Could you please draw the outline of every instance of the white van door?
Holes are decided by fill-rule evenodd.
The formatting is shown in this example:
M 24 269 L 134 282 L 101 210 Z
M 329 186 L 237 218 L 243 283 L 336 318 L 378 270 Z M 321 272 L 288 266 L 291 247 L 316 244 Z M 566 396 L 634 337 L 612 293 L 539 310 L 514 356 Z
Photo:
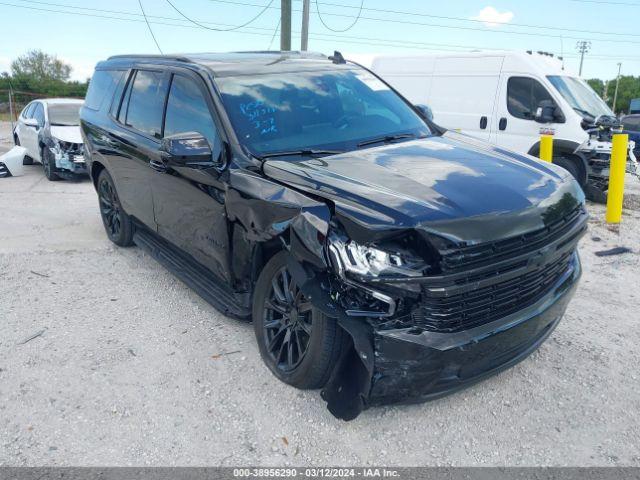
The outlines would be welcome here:
M 500 79 L 500 72 L 503 60 L 502 56 L 473 57 L 457 57 L 437 58 L 427 103 L 434 113 L 434 121 L 438 124 L 450 129 L 473 136 L 489 142 L 495 112 L 494 111 Z
M 544 85 L 536 78 L 523 74 L 502 74 L 500 90 L 491 142 L 497 145 L 521 153 L 527 153 L 534 144 L 539 141 L 540 134 L 545 132 L 554 133 L 557 125 L 553 123 L 547 124 L 542 124 L 535 121 L 535 113 L 540 102 L 544 100 L 551 100 L 556 103 L 553 97 Z

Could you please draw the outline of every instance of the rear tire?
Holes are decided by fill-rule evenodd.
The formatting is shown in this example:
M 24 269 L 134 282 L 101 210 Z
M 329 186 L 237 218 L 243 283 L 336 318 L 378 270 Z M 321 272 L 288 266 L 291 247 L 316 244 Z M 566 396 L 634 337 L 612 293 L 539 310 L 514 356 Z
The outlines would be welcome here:
M 105 168 L 98 175 L 97 190 L 101 216 L 105 230 L 109 239 L 118 246 L 125 247 L 133 245 L 133 240 L 134 226 L 131 217 L 126 214 L 122 208 L 113 180 Z
M 283 382 L 300 389 L 316 389 L 324 386 L 335 366 L 345 345 L 346 334 L 337 324 L 336 320 L 328 317 L 312 306 L 299 290 L 287 268 L 286 262 L 287 252 L 280 252 L 272 257 L 262 270 L 255 287 L 253 306 L 253 320 L 254 330 L 263 361 L 275 376 Z
M 32 165 L 33 163 L 33 159 L 27 155 L 26 154 L 23 158 L 23 165 Z M 17 133 L 14 133 L 14 144 L 17 146 L 21 146 L 21 144 Z

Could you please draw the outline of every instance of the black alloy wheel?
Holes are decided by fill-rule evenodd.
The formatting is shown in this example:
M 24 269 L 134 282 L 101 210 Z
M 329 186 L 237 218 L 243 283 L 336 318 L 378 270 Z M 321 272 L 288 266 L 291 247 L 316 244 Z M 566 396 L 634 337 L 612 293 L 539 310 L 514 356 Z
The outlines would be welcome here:
M 276 367 L 285 372 L 290 372 L 300 365 L 308 350 L 313 327 L 311 302 L 307 301 L 295 283 L 285 265 L 277 273 L 272 280 L 268 298 L 264 305 L 263 318 L 264 339 L 266 343 L 266 349 Z
M 311 389 L 320 388 L 325 385 L 345 348 L 350 348 L 347 334 L 338 324 L 336 319 L 328 317 L 315 307 L 301 291 L 287 266 L 289 252 L 283 251 L 273 255 L 262 269 L 254 289 L 252 315 L 255 333 L 261 356 L 265 364 L 276 377 L 283 382 L 300 389 Z
M 106 232 L 110 240 L 120 246 L 127 246 L 132 245 L 133 229 L 133 224 L 130 218 L 124 211 L 121 206 L 117 192 L 112 179 L 105 169 L 98 176 L 98 192 L 99 206 L 102 219 Z

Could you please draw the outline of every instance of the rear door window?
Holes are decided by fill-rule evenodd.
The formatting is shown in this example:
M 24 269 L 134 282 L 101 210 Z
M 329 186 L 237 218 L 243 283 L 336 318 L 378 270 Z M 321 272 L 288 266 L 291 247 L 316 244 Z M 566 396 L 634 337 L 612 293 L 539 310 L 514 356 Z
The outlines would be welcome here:
M 529 120 L 533 120 L 538 106 L 542 100 L 554 100 L 543 85 L 535 79 L 527 77 L 512 77 L 508 79 L 507 90 L 507 107 L 510 114 L 517 118 Z
M 165 73 L 160 71 L 154 71 L 138 70 L 135 75 L 131 88 L 129 89 L 127 110 L 126 111 L 125 124 L 143 133 L 156 138 L 161 138 L 162 118 L 166 93 L 166 84 L 164 81 Z

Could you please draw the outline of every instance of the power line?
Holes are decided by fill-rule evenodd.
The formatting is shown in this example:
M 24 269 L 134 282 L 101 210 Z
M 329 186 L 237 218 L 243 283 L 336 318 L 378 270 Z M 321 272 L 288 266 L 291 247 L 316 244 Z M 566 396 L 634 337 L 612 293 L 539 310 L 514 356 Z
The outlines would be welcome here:
M 214 28 L 206 26 L 199 22 L 194 20 L 187 16 L 178 9 L 170 0 L 165 0 L 174 10 L 188 21 L 200 27 L 208 30 L 219 31 L 230 31 L 239 29 L 247 26 L 253 22 L 261 16 L 272 4 L 274 0 L 270 0 L 268 4 L 256 15 L 248 21 L 241 25 L 236 26 L 228 29 L 222 29 Z
M 421 17 L 456 21 L 460 21 L 483 24 L 487 22 L 482 20 L 457 17 L 428 14 L 419 12 L 385 9 L 366 7 L 362 7 L 362 11 L 368 11 L 380 13 L 404 15 L 411 17 Z M 542 29 L 556 31 L 562 30 L 568 32 L 593 34 L 615 36 L 625 36 L 640 37 L 638 33 L 611 32 L 592 30 L 575 29 L 566 27 L 515 23 L 510 23 L 507 25 L 517 27 Z M 250 6 L 260 6 L 252 3 L 240 2 L 233 0 L 208 0 L 212 2 Z M 354 9 L 360 9 L 360 7 L 326 2 L 316 2 L 316 5 L 331 6 Z M 364 17 L 360 15 L 359 18 L 364 20 L 387 21 L 393 23 L 406 23 L 398 20 L 383 18 Z M 357 18 L 359 15 L 352 15 L 324 12 L 322 16 L 337 16 L 349 18 Z M 474 29 L 476 30 L 497 33 L 510 33 L 536 35 L 535 33 L 529 32 L 507 32 L 484 29 Z M 435 25 L 429 24 L 421 24 L 419 25 L 433 26 L 445 28 L 466 28 L 464 27 Z M 293 10 L 296 12 L 301 12 L 301 10 Z M 555 35 L 552 37 L 559 37 L 559 35 Z M 565 37 L 566 38 L 576 39 L 577 38 Z
M 470 50 L 477 49 L 494 50 L 494 47 L 481 47 L 477 45 L 470 45 L 439 43 L 420 42 L 397 39 L 385 39 L 345 35 L 335 35 L 323 33 L 315 33 L 312 38 L 317 41 L 326 42 L 347 41 L 351 43 L 372 46 L 388 46 L 406 48 L 425 51 L 446 51 L 463 53 L 463 49 Z M 125 18 L 79 12 L 74 12 L 11 4 L 0 1 L 0 5 L 32 10 L 69 15 L 91 17 L 122 21 L 137 22 L 143 22 L 146 20 L 131 18 Z M 589 58 L 599 58 L 605 60 L 617 61 L 619 59 L 640 60 L 640 56 L 612 56 L 608 54 L 592 54 Z M 271 29 L 256 27 L 247 27 L 254 30 L 261 30 L 270 33 L 263 33 L 244 30 L 239 33 L 269 37 L 274 36 Z M 200 28 L 196 26 L 182 24 L 149 20 L 149 24 L 153 24 L 187 28 Z M 126 15 L 143 16 L 137 13 L 107 10 L 99 10 L 104 13 L 112 13 Z M 183 21 L 172 17 L 156 17 L 148 15 L 148 19 L 155 18 Z M 87 9 L 84 7 L 77 7 L 69 5 L 55 4 L 67 8 Z M 577 58 L 577 55 L 565 55 L 565 58 Z M 215 25 L 222 25 L 233 26 L 224 23 L 215 23 Z M 234 32 L 238 29 L 231 29 L 230 32 Z M 212 22 L 199 22 L 203 23 L 214 23 Z
M 324 26 L 324 27 L 333 32 L 340 33 L 346 32 L 355 26 L 360 18 L 363 9 L 364 1 L 365 0 L 361 0 L 361 1 L 357 16 L 356 16 L 354 21 L 347 27 L 344 29 L 335 29 L 329 26 L 324 20 L 320 11 L 319 2 L 316 0 L 315 3 L 318 16 L 319 19 Z
M 161 55 L 162 54 L 163 54 L 162 50 L 156 38 L 147 18 L 142 4 L 142 0 L 138 0 L 139 5 L 146 24 L 156 46 Z
M 272 45 L 277 34 L 279 30 L 281 22 L 281 18 L 279 18 L 277 25 L 274 31 L 272 36 L 268 47 L 267 50 L 271 50 Z

